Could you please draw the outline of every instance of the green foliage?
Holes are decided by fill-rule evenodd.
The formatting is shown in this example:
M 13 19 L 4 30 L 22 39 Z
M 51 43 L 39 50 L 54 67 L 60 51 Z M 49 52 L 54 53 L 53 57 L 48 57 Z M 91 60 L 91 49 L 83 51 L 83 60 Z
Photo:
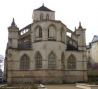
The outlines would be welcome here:
M 88 78 L 88 82 L 87 83 L 89 84 L 98 85 L 98 75 L 89 75 Z
M 16 83 L 8 83 L 7 86 L 5 86 L 1 88 L 0 89 L 7 89 L 7 87 L 13 87 L 13 89 L 38 89 L 36 85 L 37 84 L 32 83 L 34 82 L 29 82 L 27 83 L 22 84 Z
M 91 75 L 93 76 L 88 76 L 88 83 L 89 81 L 96 82 L 97 81 L 98 83 L 98 75 L 94 76 L 96 75 Z
M 7 86 L 10 87 L 14 86 L 14 83 L 8 83 Z
M 90 80 L 86 83 L 93 85 L 98 85 L 98 81 L 90 81 Z

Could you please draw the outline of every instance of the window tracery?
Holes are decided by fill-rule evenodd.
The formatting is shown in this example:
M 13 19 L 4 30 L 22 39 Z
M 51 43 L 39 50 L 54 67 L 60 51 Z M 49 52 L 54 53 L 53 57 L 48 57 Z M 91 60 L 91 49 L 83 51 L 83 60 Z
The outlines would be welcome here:
M 36 68 L 42 68 L 42 57 L 40 53 L 38 53 L 36 57 L 36 61 L 35 59 L 36 64 Z
M 49 20 L 49 14 L 46 15 L 46 20 Z
M 68 69 L 76 69 L 76 61 L 74 56 L 72 54 L 68 59 Z
M 49 56 L 48 65 L 49 68 L 56 68 L 56 58 L 54 54 L 52 52 Z
M 43 14 L 41 12 L 40 16 L 40 20 L 43 20 Z
M 37 27 L 36 30 L 36 37 L 38 38 L 42 38 L 42 28 L 41 27 Z
M 29 63 L 30 65 L 28 56 L 25 55 L 21 58 L 20 63 L 20 69 L 25 70 L 29 69 Z

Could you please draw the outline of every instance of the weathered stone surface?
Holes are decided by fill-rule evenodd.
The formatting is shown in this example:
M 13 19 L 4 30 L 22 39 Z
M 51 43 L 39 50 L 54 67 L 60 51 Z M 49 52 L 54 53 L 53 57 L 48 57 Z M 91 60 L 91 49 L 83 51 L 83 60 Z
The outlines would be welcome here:
M 34 23 L 31 24 L 20 30 L 15 28 L 15 30 L 10 28 L 8 37 L 9 37 L 8 43 L 6 51 L 6 55 L 5 68 L 4 78 L 7 79 L 7 82 L 29 82 L 34 81 L 34 82 L 53 83 L 74 82 L 81 81 L 86 81 L 87 79 L 87 61 L 85 55 L 86 55 L 85 36 L 85 29 L 81 28 L 75 30 L 77 31 L 73 32 L 69 29 L 60 21 L 56 21 L 55 18 L 55 12 L 39 11 L 34 11 L 33 16 Z M 28 57 L 29 61 L 29 68 L 27 69 L 23 69 L 23 71 L 20 67 L 20 63 L 24 55 L 25 55 Z M 68 59 L 72 54 L 75 60 L 75 68 L 69 69 L 68 68 Z M 51 53 L 55 56 L 55 68 L 49 68 L 49 57 Z M 36 65 L 36 60 L 38 52 L 41 56 L 42 60 L 41 59 L 42 65 L 42 67 L 41 68 L 37 68 Z M 50 16 L 48 20 L 45 20 L 47 12 Z M 40 19 L 40 15 L 42 12 L 44 16 L 42 20 Z M 68 37 L 67 33 L 71 33 L 71 37 Z M 69 43 L 71 47 L 69 51 L 68 47 L 68 45 Z M 29 43 L 30 41 L 29 47 L 27 50 L 28 41 Z M 63 62 L 62 61 L 62 53 L 63 55 Z M 72 49 L 73 47 L 77 49 Z M 63 64 L 63 68 L 62 69 L 62 64 Z M 20 33 L 23 32 L 23 34 Z M 35 21 L 38 20 L 37 22 Z M 40 38 L 39 36 L 40 33 Z M 28 32 L 27 30 L 28 28 Z

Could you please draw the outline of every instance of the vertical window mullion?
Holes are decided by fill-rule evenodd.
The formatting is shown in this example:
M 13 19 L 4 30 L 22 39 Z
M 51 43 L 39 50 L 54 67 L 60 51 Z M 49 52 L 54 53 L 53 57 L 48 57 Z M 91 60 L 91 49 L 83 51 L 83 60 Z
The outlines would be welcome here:
M 40 16 L 40 20 L 43 20 L 43 14 L 41 12 Z
M 68 60 L 68 69 L 76 69 L 76 62 L 74 57 L 72 56 L 70 56 Z
M 39 37 L 42 38 L 42 30 L 40 26 L 39 29 Z
M 29 59 L 25 54 L 20 61 L 20 69 L 27 70 L 25 69 L 29 69 Z
M 36 59 L 36 68 L 42 68 L 42 58 L 40 54 L 38 52 Z
M 55 54 L 50 54 L 48 62 L 49 62 L 48 65 L 49 68 L 56 68 L 56 59 L 54 55 Z

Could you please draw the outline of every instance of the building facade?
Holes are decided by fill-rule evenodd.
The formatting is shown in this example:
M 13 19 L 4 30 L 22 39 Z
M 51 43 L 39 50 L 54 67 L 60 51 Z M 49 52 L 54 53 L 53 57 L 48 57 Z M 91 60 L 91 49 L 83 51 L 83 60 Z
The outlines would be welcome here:
M 89 44 L 88 46 L 87 44 L 87 55 L 88 63 L 88 67 L 92 67 L 90 66 L 93 65 L 97 63 L 98 63 L 98 36 L 95 35 L 92 40 Z
M 83 28 L 82 27 L 80 22 L 79 26 L 77 30 L 76 28 L 74 32 L 69 29 L 65 24 L 60 21 L 55 20 L 55 11 L 53 11 L 42 5 L 40 8 L 36 9 L 33 11 L 32 20 L 33 23 L 30 24 L 22 29 L 19 30 L 14 21 L 14 18 L 11 25 L 8 29 L 8 42 L 6 52 L 5 65 L 4 74 L 4 78 L 7 79 L 7 82 L 30 82 L 35 81 L 33 82 L 51 83 L 55 83 L 72 82 L 87 81 L 87 65 L 86 52 L 85 33 L 85 29 Z M 67 33 L 71 33 L 71 37 L 67 36 Z

